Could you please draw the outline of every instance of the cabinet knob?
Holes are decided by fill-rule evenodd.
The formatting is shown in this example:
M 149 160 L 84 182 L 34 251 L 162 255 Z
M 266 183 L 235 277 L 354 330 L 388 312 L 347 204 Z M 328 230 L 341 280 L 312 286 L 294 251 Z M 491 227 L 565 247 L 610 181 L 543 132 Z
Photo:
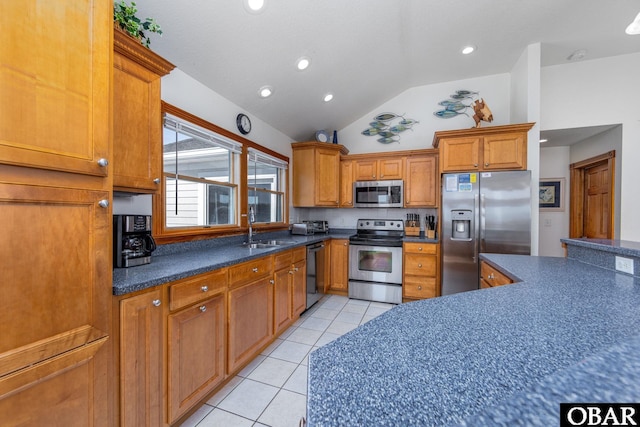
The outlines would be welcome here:
M 377 177 L 375 175 L 371 175 L 373 176 L 371 177 L 375 179 Z
M 489 166 L 489 163 L 485 163 L 484 166 L 487 167 Z
M 105 199 L 103 199 L 99 201 L 98 204 L 100 207 L 105 208 L 109 207 L 109 200 Z
M 269 282 L 269 283 L 273 285 L 275 282 L 272 278 Z
M 104 167 L 108 166 L 109 163 L 107 159 L 105 158 L 100 158 L 97 162 L 99 166 Z
M 258 271 L 258 268 L 256 267 L 255 267 L 251 270 L 255 273 L 259 272 Z
M 152 181 L 156 184 L 160 184 L 161 181 L 160 178 L 156 178 Z
M 300 268 L 296 267 L 294 269 L 295 272 L 299 271 L 299 269 Z
M 207 292 L 209 289 L 207 285 L 205 285 L 201 287 L 202 292 Z
M 422 268 L 422 264 L 420 262 L 418 265 L 418 268 Z
M 161 301 L 160 299 L 156 299 L 152 301 L 152 303 L 155 307 L 159 307 L 161 305 Z
M 474 163 L 474 167 L 478 167 L 478 164 L 476 163 Z
M 292 275 L 295 273 L 291 270 L 290 269 L 288 273 L 291 275 Z
M 342 246 L 348 246 L 348 243 L 346 242 L 342 244 L 344 245 Z
M 424 249 L 421 247 L 419 247 L 418 250 L 421 251 Z
M 420 284 L 417 289 L 420 290 L 422 290 L 422 286 Z
M 495 278 L 493 273 L 491 273 L 488 275 L 488 279 L 493 279 Z
M 204 313 L 204 311 L 205 313 L 207 309 L 206 306 L 202 305 L 204 306 L 200 306 L 199 309 L 200 311 Z
M 384 175 L 382 174 L 381 173 L 380 178 L 384 178 Z

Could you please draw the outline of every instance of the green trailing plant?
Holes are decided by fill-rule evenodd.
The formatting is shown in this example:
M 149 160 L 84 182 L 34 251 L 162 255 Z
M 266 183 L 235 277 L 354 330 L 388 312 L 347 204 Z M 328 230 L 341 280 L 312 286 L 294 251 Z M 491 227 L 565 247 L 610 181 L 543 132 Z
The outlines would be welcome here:
M 139 19 L 136 15 L 137 12 L 136 3 L 132 1 L 130 5 L 123 0 L 118 1 L 114 1 L 114 21 L 121 29 L 129 34 L 133 37 L 139 39 L 142 44 L 149 48 L 150 40 L 145 31 L 153 32 L 162 35 L 162 31 L 160 25 L 152 18 L 146 18 L 144 22 Z

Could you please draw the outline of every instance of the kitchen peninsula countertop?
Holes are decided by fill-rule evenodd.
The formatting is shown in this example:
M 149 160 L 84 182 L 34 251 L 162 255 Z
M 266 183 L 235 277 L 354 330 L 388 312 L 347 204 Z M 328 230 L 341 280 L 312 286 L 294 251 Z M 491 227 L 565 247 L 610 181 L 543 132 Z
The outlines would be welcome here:
M 640 401 L 640 278 L 566 258 L 484 254 L 484 259 L 520 283 L 402 304 L 311 353 L 309 367 L 307 422 L 310 427 L 354 425 L 418 426 L 439 425 L 559 425 L 559 402 L 583 401 L 623 402 Z
M 119 296 L 199 274 L 204 273 L 281 251 L 333 238 L 347 238 L 355 233 L 355 231 L 338 229 L 327 234 L 306 235 L 291 235 L 288 231 L 280 232 L 259 234 L 254 237 L 254 241 L 265 240 L 288 240 L 294 243 L 271 248 L 250 249 L 242 244 L 248 239 L 245 235 L 204 240 L 191 243 L 183 243 L 160 246 L 153 256 L 150 264 L 127 268 L 115 268 L 113 272 L 113 295 Z

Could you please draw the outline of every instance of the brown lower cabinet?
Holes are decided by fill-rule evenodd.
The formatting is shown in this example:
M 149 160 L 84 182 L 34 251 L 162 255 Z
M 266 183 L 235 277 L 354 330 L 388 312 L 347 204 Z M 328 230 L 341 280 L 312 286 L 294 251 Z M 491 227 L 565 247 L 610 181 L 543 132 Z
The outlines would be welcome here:
M 329 293 L 344 295 L 348 295 L 348 282 L 349 266 L 348 262 L 349 254 L 349 239 L 332 239 L 330 243 L 330 272 Z
M 440 295 L 439 280 L 439 246 L 435 243 L 427 243 L 405 242 L 403 246 L 403 300 L 410 300 L 432 298 Z
M 486 262 L 481 260 L 480 285 L 481 289 L 505 285 L 514 283 L 514 281 L 510 278 L 499 271 Z

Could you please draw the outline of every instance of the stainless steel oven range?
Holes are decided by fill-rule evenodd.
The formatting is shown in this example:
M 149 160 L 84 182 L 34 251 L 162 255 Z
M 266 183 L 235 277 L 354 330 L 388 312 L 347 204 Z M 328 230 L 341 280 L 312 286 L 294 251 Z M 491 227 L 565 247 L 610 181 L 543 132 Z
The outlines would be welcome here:
M 357 224 L 357 234 L 350 237 L 349 258 L 349 298 L 400 304 L 402 301 L 402 240 L 404 236 L 404 222 L 400 219 L 396 220 L 360 219 Z

